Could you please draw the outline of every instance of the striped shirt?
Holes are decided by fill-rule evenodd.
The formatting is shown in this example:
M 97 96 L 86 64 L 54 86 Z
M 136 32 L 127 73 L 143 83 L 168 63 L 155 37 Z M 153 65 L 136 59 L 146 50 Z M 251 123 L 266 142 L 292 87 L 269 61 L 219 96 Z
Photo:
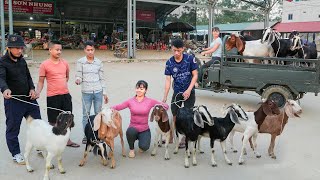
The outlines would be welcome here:
M 80 79 L 82 87 L 82 92 L 85 93 L 95 93 L 103 91 L 103 94 L 106 95 L 106 88 L 104 75 L 103 64 L 98 58 L 94 57 L 94 59 L 91 63 L 87 61 L 87 57 L 86 56 L 82 58 L 81 58 L 77 61 L 76 72 L 76 79 Z

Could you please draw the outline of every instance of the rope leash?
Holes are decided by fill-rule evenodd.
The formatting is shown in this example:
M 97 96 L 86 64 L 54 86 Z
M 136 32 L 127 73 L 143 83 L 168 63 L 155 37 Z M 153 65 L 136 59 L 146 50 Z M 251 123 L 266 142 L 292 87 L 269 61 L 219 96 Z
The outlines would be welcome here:
M 179 102 L 183 102 L 187 100 L 182 99 L 184 100 L 181 100 L 177 101 L 176 99 L 179 94 L 183 94 L 184 93 L 180 92 L 178 93 L 177 93 L 175 97 L 174 102 L 170 103 L 173 104 L 174 104 L 180 109 L 182 108 L 182 104 L 180 107 L 177 103 Z
M 22 95 L 10 95 L 13 97 L 11 98 L 25 103 L 40 107 L 40 105 L 38 104 L 33 103 L 26 101 L 22 100 L 16 97 L 30 97 L 32 96 Z M 50 107 L 46 107 L 46 109 L 50 109 L 60 111 L 66 113 L 68 112 L 57 108 Z

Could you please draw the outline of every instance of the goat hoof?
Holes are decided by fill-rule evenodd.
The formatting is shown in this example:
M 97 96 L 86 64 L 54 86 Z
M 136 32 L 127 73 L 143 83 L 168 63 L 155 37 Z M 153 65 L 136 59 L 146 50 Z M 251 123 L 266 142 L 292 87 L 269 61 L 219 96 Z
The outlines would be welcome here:
M 153 154 L 152 152 L 151 156 L 155 156 L 157 154 Z
M 217 164 L 212 164 L 212 167 L 217 167 Z
M 237 150 L 233 150 L 233 153 L 237 153 L 238 151 Z
M 193 165 L 193 166 L 197 166 L 197 163 L 196 163 L 194 164 Z
M 228 165 L 232 166 L 233 163 L 229 162 L 231 163 L 228 163 Z
M 166 160 L 170 160 L 170 158 L 168 157 L 166 158 L 164 159 Z
M 52 164 L 51 163 L 50 169 L 54 169 L 56 167 Z
M 204 151 L 200 151 L 200 154 L 204 154 Z
M 256 158 L 261 158 L 261 155 L 257 155 Z
M 83 167 L 84 164 L 80 163 L 79 166 L 79 167 Z
M 65 171 L 60 171 L 60 174 L 65 174 L 67 172 Z
M 126 155 L 124 154 L 121 156 L 126 157 Z
M 32 169 L 28 169 L 28 173 L 29 172 L 31 173 L 35 171 Z
M 243 165 L 245 163 L 243 162 L 239 162 L 239 165 Z
M 274 155 L 271 156 L 272 159 L 276 159 L 276 156 Z
M 185 165 L 185 168 L 189 168 L 190 167 Z
M 175 150 L 174 154 L 178 154 L 177 150 L 176 152 Z

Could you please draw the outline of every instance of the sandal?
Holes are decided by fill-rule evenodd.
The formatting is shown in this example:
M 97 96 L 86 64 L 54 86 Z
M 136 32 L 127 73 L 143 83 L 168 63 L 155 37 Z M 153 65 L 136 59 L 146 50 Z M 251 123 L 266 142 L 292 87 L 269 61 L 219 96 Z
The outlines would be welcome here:
M 72 141 L 71 143 L 66 145 L 69 147 L 77 148 L 81 146 L 80 145 L 73 142 Z

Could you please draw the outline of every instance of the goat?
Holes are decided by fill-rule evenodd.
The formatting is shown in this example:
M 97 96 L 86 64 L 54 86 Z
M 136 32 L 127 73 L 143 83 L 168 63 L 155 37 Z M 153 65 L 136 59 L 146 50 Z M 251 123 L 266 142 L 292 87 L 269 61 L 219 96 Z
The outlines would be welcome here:
M 242 132 L 243 134 L 243 139 L 240 157 L 239 158 L 239 163 L 240 165 L 244 163 L 243 155 L 246 154 L 245 151 L 245 147 L 248 140 L 252 137 L 254 143 L 252 147 L 255 155 L 258 159 L 262 156 L 256 151 L 256 141 L 258 133 L 258 130 L 267 115 L 276 115 L 280 114 L 280 111 L 277 105 L 277 103 L 271 100 L 262 100 L 262 103 L 260 107 L 254 112 L 244 112 L 240 105 L 234 104 L 230 105 L 236 110 L 237 114 L 241 114 L 242 113 L 247 114 L 248 120 L 246 121 L 240 121 L 240 123 L 235 125 L 231 132 L 230 131 L 229 137 L 231 145 L 231 150 L 232 148 L 233 152 L 237 152 L 237 151 L 234 147 L 233 143 L 233 139 L 235 132 Z
M 301 45 L 294 45 L 294 43 L 293 39 L 281 39 L 279 33 L 270 28 L 267 28 L 264 30 L 263 37 L 261 40 L 261 42 L 266 43 L 271 45 L 274 51 L 275 57 L 280 57 L 295 56 L 298 52 L 299 49 L 301 49 Z M 287 64 L 285 61 L 283 64 Z
M 100 155 L 102 163 L 105 167 L 107 164 L 107 149 L 106 144 L 105 142 L 101 142 L 99 138 L 98 137 L 98 131 L 93 131 L 93 125 L 94 117 L 96 116 L 92 115 L 94 116 L 89 116 L 88 122 L 85 127 L 85 136 L 87 137 L 87 141 L 83 158 L 80 162 L 79 166 L 84 166 L 85 162 L 86 164 L 86 159 L 89 151 L 93 150 L 94 155 Z
M 156 121 L 156 134 L 154 142 L 154 148 L 151 154 L 153 156 L 155 156 L 157 152 L 158 144 L 162 136 L 164 136 L 166 140 L 165 143 L 165 157 L 164 155 L 165 160 L 169 160 L 170 158 L 168 151 L 168 147 L 170 136 L 172 129 L 172 125 L 169 121 L 168 114 L 165 108 L 161 105 L 156 105 L 153 110 L 151 114 L 150 119 L 151 122 Z M 161 141 L 160 144 L 162 143 Z
M 46 159 L 46 169 L 43 180 L 49 180 L 49 170 L 53 168 L 51 161 L 53 157 L 57 156 L 58 162 L 58 168 L 61 174 L 63 174 L 66 172 L 62 165 L 62 154 L 66 146 L 70 136 L 70 132 L 72 127 L 74 127 L 74 115 L 68 112 L 61 112 L 58 116 L 55 126 L 51 126 L 50 124 L 44 121 L 34 119 L 30 116 L 27 117 L 27 133 L 26 131 L 27 139 L 25 148 L 25 152 L 24 156 L 26 161 L 26 167 L 29 173 L 34 171 L 29 162 L 29 154 L 34 146 L 37 150 L 43 150 L 47 152 Z
M 300 36 L 296 35 L 294 35 L 292 39 L 293 43 L 293 45 L 297 50 L 298 48 L 298 58 L 309 59 L 317 59 L 317 53 L 316 44 L 312 43 L 306 43 L 302 45 L 300 44 L 302 44 Z
M 236 113 L 236 112 L 233 106 L 229 106 L 227 109 L 227 113 L 226 113 L 225 117 L 211 117 L 212 120 L 214 125 L 206 124 L 204 124 L 204 128 L 202 128 L 201 135 L 198 140 L 200 145 L 200 137 L 202 136 L 211 138 L 210 139 L 210 145 L 212 153 L 211 159 L 211 163 L 213 167 L 217 167 L 217 164 L 214 157 L 214 141 L 216 140 L 220 140 L 220 144 L 224 155 L 225 161 L 226 161 L 228 165 L 232 165 L 232 163 L 227 156 L 226 147 L 226 140 L 229 134 L 236 124 L 240 124 L 239 117 L 243 120 L 247 120 L 247 115 L 244 113 Z M 202 113 L 201 111 L 200 113 L 202 116 L 202 118 L 206 118 Z
M 272 57 L 274 56 L 274 52 L 271 46 L 266 43 L 262 43 L 261 40 L 245 41 L 243 37 L 242 36 L 240 37 L 234 34 L 231 34 L 229 38 L 227 40 L 225 44 L 226 44 L 226 50 L 229 51 L 234 48 L 238 48 L 237 49 L 240 55 L 247 56 L 253 56 L 268 57 Z M 246 59 L 243 61 L 250 63 L 261 63 L 260 61 L 251 59 Z
M 199 106 L 192 109 L 184 107 L 180 108 L 177 113 L 176 120 L 175 124 L 176 134 L 180 140 L 176 141 L 176 147 L 174 153 L 174 154 L 178 153 L 178 147 L 180 142 L 182 138 L 181 134 L 185 135 L 186 136 L 185 141 L 186 146 L 185 153 L 185 168 L 189 168 L 189 162 L 188 157 L 190 157 L 190 152 L 188 148 L 188 142 L 190 141 L 194 142 L 193 155 L 193 163 L 191 163 L 195 166 L 197 165 L 196 156 L 196 145 L 198 138 L 202 131 L 203 126 L 204 128 L 204 123 L 208 123 L 212 125 L 211 115 L 210 115 L 205 106 Z M 204 113 L 206 117 L 204 122 L 203 118 L 202 120 L 202 116 L 199 112 L 203 110 L 203 115 Z
M 280 110 L 280 114 L 274 116 L 270 116 L 268 115 L 262 123 L 259 128 L 259 133 L 266 133 L 271 134 L 271 139 L 270 144 L 268 149 L 268 153 L 270 157 L 276 159 L 276 157 L 274 153 L 275 140 L 277 136 L 278 136 L 282 133 L 284 128 L 288 121 L 288 118 L 291 118 L 300 117 L 302 110 L 298 103 L 293 100 L 287 100 L 287 101 L 284 107 Z
M 106 143 L 110 148 L 110 152 L 108 157 L 111 158 L 111 162 L 110 167 L 113 168 L 116 166 L 114 156 L 114 138 L 120 135 L 121 142 L 122 148 L 122 156 L 126 158 L 124 147 L 123 135 L 122 126 L 122 119 L 118 111 L 111 109 L 112 108 L 103 107 L 100 113 L 97 114 L 94 119 L 94 131 L 98 131 L 98 138 L 105 141 Z

